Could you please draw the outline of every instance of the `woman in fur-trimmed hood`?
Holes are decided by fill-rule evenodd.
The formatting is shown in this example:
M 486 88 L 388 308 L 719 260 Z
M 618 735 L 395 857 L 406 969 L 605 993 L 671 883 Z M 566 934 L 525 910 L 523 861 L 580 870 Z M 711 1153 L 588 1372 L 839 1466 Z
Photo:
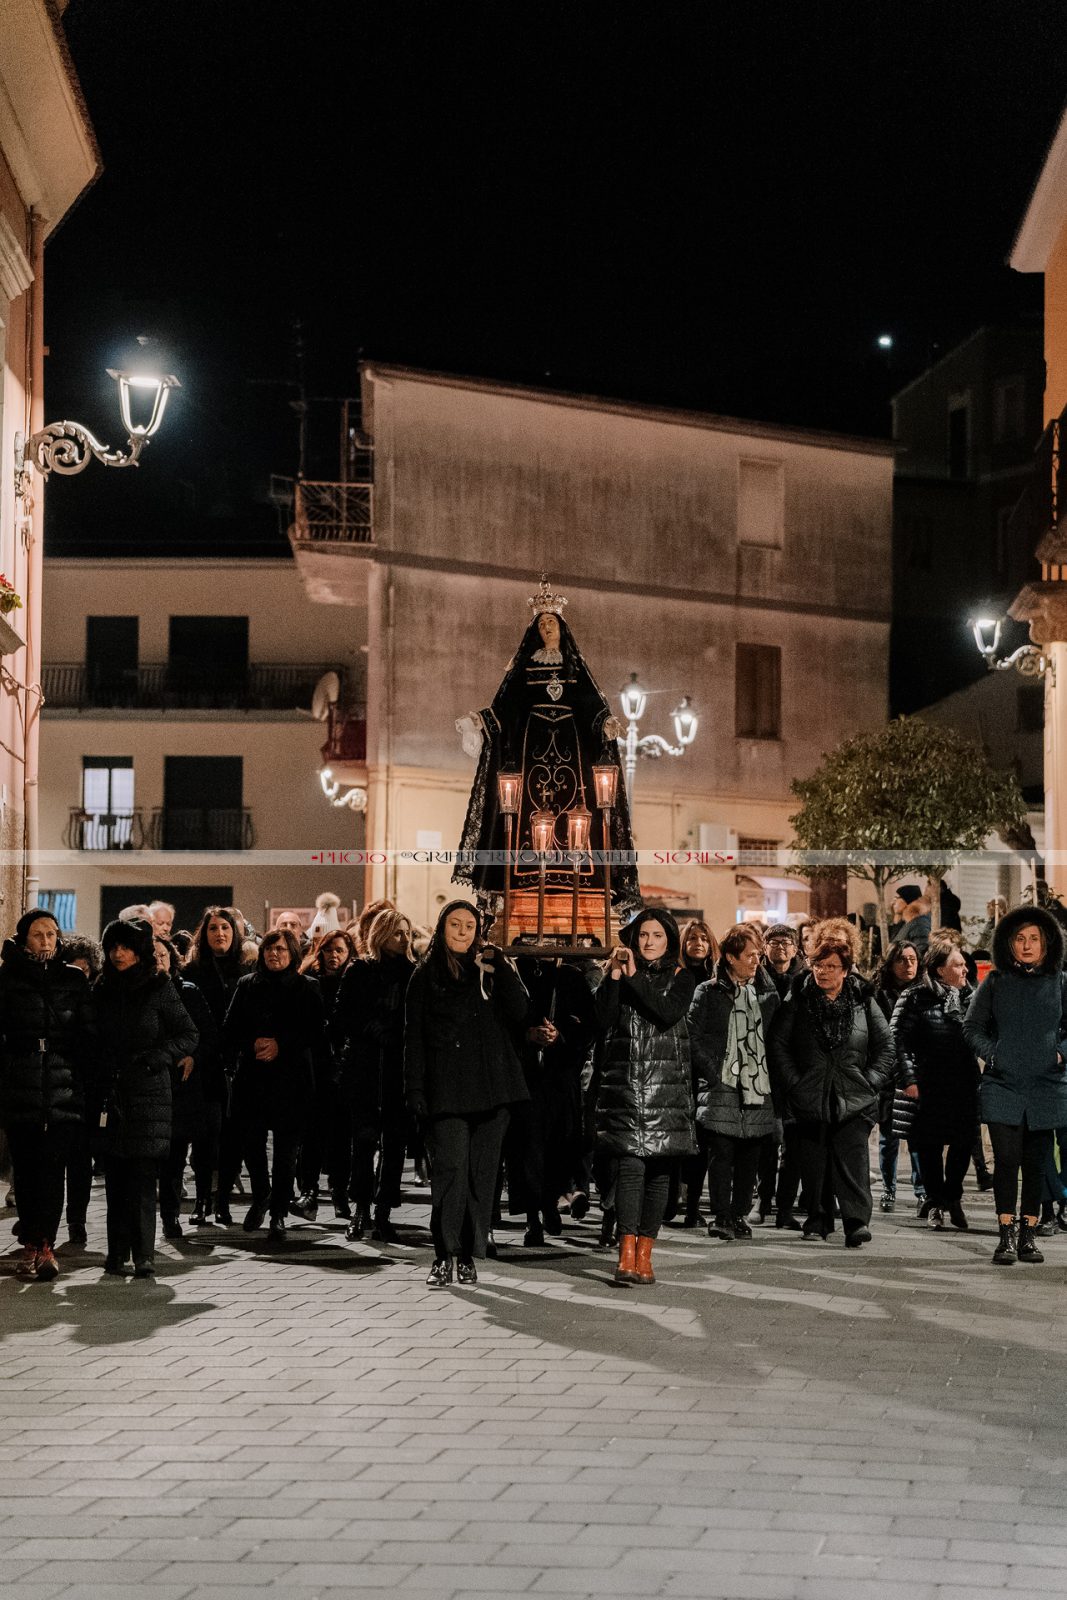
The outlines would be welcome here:
M 963 1037 L 985 1064 L 980 1093 L 981 1118 L 988 1126 L 994 1151 L 994 1190 L 1001 1238 L 993 1259 L 996 1264 L 1042 1261 L 1033 1234 L 1039 1217 L 1043 1166 L 1052 1159 L 1053 1130 L 1067 1123 L 1067 976 L 1063 973 L 1064 937 L 1058 921 L 1042 907 L 1017 907 L 999 921 L 993 937 L 994 970 L 983 980 L 967 1012 Z M 1021 1219 L 1016 1243 L 1016 1208 L 1020 1198 L 1021 1174 Z

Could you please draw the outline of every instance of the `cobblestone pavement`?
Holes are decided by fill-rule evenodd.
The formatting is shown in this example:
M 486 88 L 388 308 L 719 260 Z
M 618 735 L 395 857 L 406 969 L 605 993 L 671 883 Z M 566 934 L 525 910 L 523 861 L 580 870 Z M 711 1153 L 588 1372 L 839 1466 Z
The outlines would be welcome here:
M 875 1243 L 859 1253 L 762 1228 L 749 1246 L 668 1228 L 657 1249 L 654 1289 L 613 1289 L 607 1255 L 595 1249 L 596 1214 L 541 1250 L 524 1251 L 515 1232 L 476 1290 L 427 1291 L 426 1200 L 411 1190 L 403 1246 L 345 1245 L 342 1222 L 295 1228 L 283 1247 L 223 1229 L 160 1248 L 156 1284 L 102 1278 L 102 1194 L 95 1191 L 88 1253 L 61 1252 L 65 1271 L 51 1287 L 0 1278 L 0 1583 L 6 1600 L 232 1600 L 232 1596 L 429 1595 L 692 1596 L 750 1600 L 1037 1600 L 1067 1589 L 1064 1318 L 1067 1313 L 1067 1235 L 1047 1242 L 1044 1268 L 992 1269 L 993 1219 L 989 1197 L 969 1196 L 974 1232 L 934 1234 L 905 1209 L 875 1223 Z

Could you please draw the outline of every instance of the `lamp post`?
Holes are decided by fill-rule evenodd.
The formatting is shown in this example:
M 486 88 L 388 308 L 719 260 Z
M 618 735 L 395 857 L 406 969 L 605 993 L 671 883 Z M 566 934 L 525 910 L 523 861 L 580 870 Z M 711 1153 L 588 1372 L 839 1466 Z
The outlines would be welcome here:
M 681 757 L 694 740 L 698 729 L 698 717 L 692 708 L 689 696 L 685 695 L 671 713 L 677 744 L 672 744 L 658 734 L 639 735 L 638 724 L 646 709 L 648 693 L 640 683 L 635 672 L 631 672 L 630 681 L 620 692 L 620 701 L 626 726 L 625 737 L 619 741 L 623 746 L 627 801 L 632 806 L 633 782 L 639 755 L 656 759 L 662 756 Z
M 152 370 L 147 339 L 139 338 L 140 353 L 129 369 L 107 368 L 108 375 L 118 383 L 120 416 L 127 433 L 127 454 L 104 445 L 85 425 L 70 419 L 46 425 L 28 437 L 17 431 L 14 438 L 15 496 L 24 499 L 29 491 L 29 472 L 32 465 L 46 479 L 53 471 L 61 475 L 75 475 L 83 471 L 94 457 L 107 467 L 137 466 L 142 451 L 161 426 L 170 389 L 181 388 L 178 378 Z
M 611 945 L 611 877 L 610 856 L 611 830 L 610 826 L 611 812 L 616 803 L 618 770 L 614 765 L 599 765 L 592 768 L 596 800 L 602 818 L 602 848 L 604 856 L 604 948 L 609 949 Z
M 518 772 L 500 772 L 497 777 L 498 795 L 498 806 L 505 819 L 505 850 L 502 946 L 507 947 L 509 940 L 511 878 L 515 817 L 518 810 L 521 791 L 522 775 Z

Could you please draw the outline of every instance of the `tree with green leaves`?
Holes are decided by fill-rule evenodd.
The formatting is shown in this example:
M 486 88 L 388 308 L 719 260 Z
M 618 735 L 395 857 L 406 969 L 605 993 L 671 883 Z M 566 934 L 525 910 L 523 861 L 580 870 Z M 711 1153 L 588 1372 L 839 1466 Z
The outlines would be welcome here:
M 837 863 L 874 886 L 884 950 L 888 945 L 888 921 L 885 894 L 889 882 L 915 866 L 908 855 L 925 857 L 922 867 L 937 894 L 952 857 L 959 851 L 980 849 L 991 833 L 1017 829 L 1025 823 L 1024 801 L 1015 774 L 993 768 L 981 746 L 951 730 L 903 716 L 883 728 L 853 736 L 826 755 L 811 777 L 794 780 L 791 787 L 802 806 L 790 819 L 799 851 L 836 853 Z M 932 919 L 937 926 L 937 902 Z

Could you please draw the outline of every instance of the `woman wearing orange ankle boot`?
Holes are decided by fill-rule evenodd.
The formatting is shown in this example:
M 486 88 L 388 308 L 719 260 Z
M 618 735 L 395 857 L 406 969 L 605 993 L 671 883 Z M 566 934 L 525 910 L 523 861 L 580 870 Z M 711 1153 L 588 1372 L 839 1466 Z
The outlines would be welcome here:
M 1052 1158 L 1053 1130 L 1067 1122 L 1067 974 L 1063 973 L 1064 937 L 1057 919 L 1041 907 L 1018 907 L 1001 918 L 993 937 L 994 970 L 983 980 L 970 1005 L 962 1028 L 966 1042 L 985 1064 L 980 1090 L 981 1118 L 988 1126 L 994 1153 L 994 1193 L 1000 1237 L 992 1259 L 997 1265 L 1040 1264 L 1044 1259 L 1033 1237 L 1040 1215 L 1043 1168 Z M 1016 1233 L 1016 1206 L 1021 1197 L 1020 1220 Z
M 671 1172 L 678 1160 L 695 1152 L 694 1114 L 686 1017 L 695 987 L 693 975 L 680 961 L 680 936 L 671 913 L 649 908 L 642 911 L 620 932 L 621 945 L 613 952 L 595 998 L 598 1025 L 606 1031 L 596 1109 L 597 1139 L 600 1150 L 611 1158 L 614 1169 L 614 1198 L 620 1254 L 613 1281 L 622 1285 L 655 1283 L 651 1251 L 664 1217 Z

